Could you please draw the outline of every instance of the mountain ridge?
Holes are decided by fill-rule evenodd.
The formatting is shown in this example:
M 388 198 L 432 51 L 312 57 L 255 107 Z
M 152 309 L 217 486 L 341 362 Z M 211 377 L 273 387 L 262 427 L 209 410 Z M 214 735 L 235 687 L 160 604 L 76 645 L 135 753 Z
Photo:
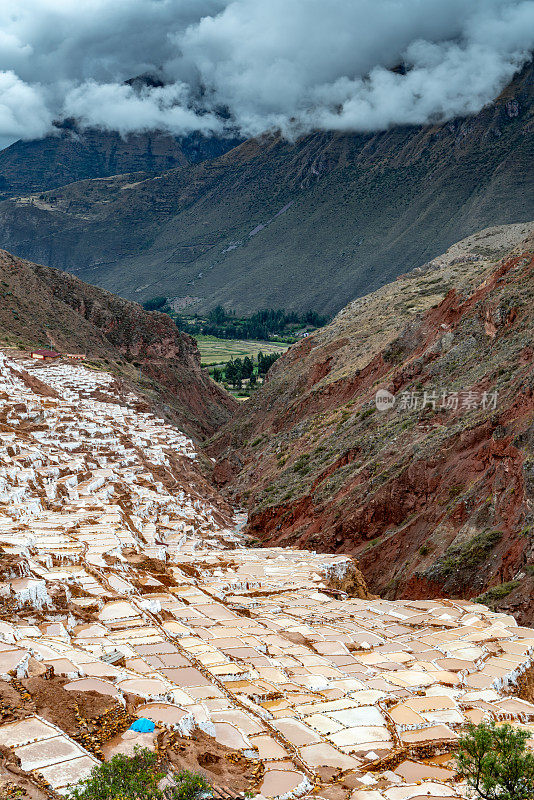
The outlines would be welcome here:
M 72 184 L 51 192 L 6 200 L 0 204 L 0 231 L 5 245 L 31 259 L 63 269 L 124 296 L 143 300 L 156 295 L 201 297 L 194 310 L 203 312 L 219 303 L 244 313 L 266 306 L 334 313 L 351 301 L 442 252 L 452 243 L 488 225 L 527 221 L 534 215 L 530 186 L 534 149 L 532 145 L 532 89 L 534 70 L 531 62 L 495 101 L 475 116 L 433 126 L 396 128 L 368 135 L 317 133 L 292 143 L 275 136 L 249 140 L 214 159 L 168 171 L 154 177 L 124 175 Z
M 73 120 L 56 124 L 53 134 L 39 140 L 29 141 L 17 141 L 0 152 L 0 197 L 8 197 L 22 193 L 46 191 L 85 179 L 103 178 L 118 174 L 142 173 L 145 178 L 179 166 L 186 166 L 219 156 L 242 141 L 236 138 L 207 137 L 197 133 L 179 137 L 158 131 L 123 135 L 114 131 L 107 131 L 91 128 L 79 128 Z

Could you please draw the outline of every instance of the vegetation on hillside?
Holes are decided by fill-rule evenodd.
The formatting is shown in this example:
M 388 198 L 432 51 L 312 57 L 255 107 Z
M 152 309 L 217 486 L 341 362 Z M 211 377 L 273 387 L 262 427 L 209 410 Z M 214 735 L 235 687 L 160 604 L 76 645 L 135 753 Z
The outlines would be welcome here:
M 165 792 L 157 786 L 167 773 L 158 760 L 157 754 L 145 748 L 136 747 L 133 757 L 122 754 L 114 755 L 109 761 L 99 764 L 93 769 L 89 778 L 71 789 L 70 800 L 138 800 L 161 800 L 171 797 L 175 800 L 196 800 L 212 795 L 212 789 L 206 778 L 201 774 L 184 770 L 172 775 L 173 786 L 168 787 Z
M 477 797 L 487 800 L 527 800 L 534 797 L 534 753 L 527 750 L 527 741 L 532 737 L 529 731 L 515 728 L 508 724 L 498 725 L 492 723 L 470 724 L 460 740 L 457 758 L 458 773 L 464 778 Z
M 198 313 L 206 314 L 217 301 L 243 315 L 261 308 L 321 309 L 324 313 L 336 313 L 344 304 L 442 253 L 452 243 L 478 228 L 513 220 L 527 220 L 533 217 L 533 193 L 525 191 L 531 171 L 532 67 L 530 63 L 498 98 L 475 115 L 434 126 L 400 126 L 374 133 L 335 135 L 317 132 L 290 142 L 279 136 L 255 139 L 206 164 L 183 166 L 137 182 L 123 172 L 103 181 L 70 182 L 74 175 L 34 204 L 21 199 L 3 200 L 0 215 L 3 246 L 34 260 L 62 268 L 75 263 L 76 274 L 130 298 L 145 300 L 152 294 L 198 297 Z M 32 158 L 33 172 L 42 178 L 43 162 Z M 60 165 L 56 159 L 54 176 L 63 174 Z
M 226 478 L 228 496 L 248 503 L 248 532 L 270 546 L 299 546 L 335 553 L 348 545 L 358 561 L 371 592 L 387 597 L 450 596 L 473 599 L 513 615 L 522 625 L 533 622 L 534 573 L 529 570 L 534 550 L 534 532 L 529 515 L 528 477 L 533 463 L 530 430 L 532 419 L 532 316 L 528 300 L 534 296 L 533 235 L 517 243 L 511 233 L 528 234 L 530 225 L 481 232 L 452 248 L 426 270 L 413 273 L 352 304 L 308 343 L 293 345 L 252 400 L 209 442 L 209 455 L 235 464 L 235 471 Z M 392 388 L 397 403 L 382 413 L 375 402 L 378 388 Z M 440 393 L 444 387 L 448 398 L 458 398 L 458 408 L 441 406 Z M 490 257 L 473 261 L 472 253 L 482 242 Z M 483 401 L 486 390 L 495 398 L 496 409 Z M 495 256 L 506 246 L 514 249 L 499 262 Z M 424 399 L 436 395 L 435 407 Z
M 302 314 L 287 312 L 283 309 L 262 309 L 248 317 L 239 317 L 233 312 L 228 312 L 220 304 L 212 309 L 206 317 L 195 316 L 191 317 L 183 316 L 172 311 L 165 296 L 155 296 L 144 303 L 144 308 L 149 311 L 158 310 L 170 314 L 179 329 L 185 331 L 194 336 L 207 335 L 223 339 L 259 340 L 268 341 L 274 337 L 288 341 L 293 341 L 307 333 L 326 325 L 329 319 L 310 309 Z

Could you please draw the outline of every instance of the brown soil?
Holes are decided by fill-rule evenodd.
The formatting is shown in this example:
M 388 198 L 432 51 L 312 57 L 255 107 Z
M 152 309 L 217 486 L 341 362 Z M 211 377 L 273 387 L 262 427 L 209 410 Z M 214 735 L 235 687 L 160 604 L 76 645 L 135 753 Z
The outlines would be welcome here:
M 95 692 L 78 692 L 66 691 L 63 687 L 67 681 L 63 678 L 55 677 L 49 680 L 40 677 L 36 677 L 21 681 L 31 696 L 35 712 L 49 721 L 57 725 L 66 733 L 74 738 L 78 738 L 80 731 L 79 719 L 90 721 L 118 705 L 111 697 L 102 695 Z
M 56 797 L 55 793 L 42 788 L 37 783 L 33 775 L 22 770 L 19 765 L 19 759 L 6 747 L 0 745 L 0 800 L 48 800 L 52 797 Z
M 60 397 L 59 393 L 35 376 L 30 374 L 25 370 L 12 370 L 13 374 L 26 384 L 34 393 L 38 395 L 55 399 Z
M 219 744 L 212 738 L 200 731 L 195 731 L 191 738 L 182 738 L 168 732 L 162 732 L 158 737 L 158 748 L 160 752 L 166 752 L 168 760 L 175 771 L 184 769 L 203 773 L 212 785 L 225 789 L 234 795 L 247 790 L 256 785 L 261 772 L 258 768 L 258 764 L 248 760 L 236 751 L 231 750 Z
M 525 672 L 520 677 L 516 686 L 511 693 L 529 702 L 534 703 L 534 666 L 533 666 Z

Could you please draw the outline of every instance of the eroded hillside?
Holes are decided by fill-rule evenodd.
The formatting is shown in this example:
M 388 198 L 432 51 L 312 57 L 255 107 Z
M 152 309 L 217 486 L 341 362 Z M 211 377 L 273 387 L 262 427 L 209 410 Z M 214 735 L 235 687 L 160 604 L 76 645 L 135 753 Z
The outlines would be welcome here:
M 445 596 L 472 598 L 484 593 L 488 603 L 511 610 L 522 621 L 533 619 L 534 563 L 534 521 L 531 508 L 533 485 L 533 411 L 534 407 L 533 342 L 534 253 L 532 233 L 517 247 L 512 246 L 532 230 L 532 225 L 485 230 L 452 248 L 447 254 L 342 310 L 331 325 L 291 348 L 272 368 L 264 387 L 212 441 L 210 453 L 219 456 L 214 478 L 250 508 L 249 531 L 264 543 L 303 546 L 329 552 L 348 552 L 357 556 L 370 590 L 384 597 L 415 598 Z M 374 397 L 380 388 L 395 395 L 395 405 L 384 412 L 377 410 Z
M 200 368 L 200 356 L 195 341 L 179 331 L 168 316 L 157 312 L 148 312 L 138 305 L 91 286 L 68 274 L 22 260 L 0 249 L 0 341 L 14 348 L 53 347 L 61 352 L 82 353 L 95 368 L 109 371 L 120 381 L 136 386 L 148 400 L 193 435 L 201 438 L 214 432 L 220 424 L 228 419 L 237 403 Z

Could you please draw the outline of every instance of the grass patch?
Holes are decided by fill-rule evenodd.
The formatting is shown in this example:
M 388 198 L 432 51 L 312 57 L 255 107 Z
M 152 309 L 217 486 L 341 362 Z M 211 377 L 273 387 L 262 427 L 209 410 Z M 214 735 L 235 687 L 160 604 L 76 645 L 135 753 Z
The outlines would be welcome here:
M 493 548 L 502 537 L 502 531 L 484 531 L 474 536 L 473 538 L 462 544 L 449 547 L 445 553 L 435 564 L 431 571 L 436 575 L 445 576 L 461 569 L 472 569 L 484 561 L 487 557 Z
M 420 555 L 424 557 L 425 556 L 427 555 L 432 551 L 433 547 L 431 547 L 428 543 L 424 543 L 419 549 L 418 551 Z
M 478 602 L 491 607 L 507 596 L 521 584 L 516 580 L 500 584 L 490 589 L 476 598 L 476 602 Z
M 309 472 L 310 468 L 308 464 L 310 458 L 310 454 L 302 454 L 293 465 L 293 471 L 298 473 L 305 474 Z

